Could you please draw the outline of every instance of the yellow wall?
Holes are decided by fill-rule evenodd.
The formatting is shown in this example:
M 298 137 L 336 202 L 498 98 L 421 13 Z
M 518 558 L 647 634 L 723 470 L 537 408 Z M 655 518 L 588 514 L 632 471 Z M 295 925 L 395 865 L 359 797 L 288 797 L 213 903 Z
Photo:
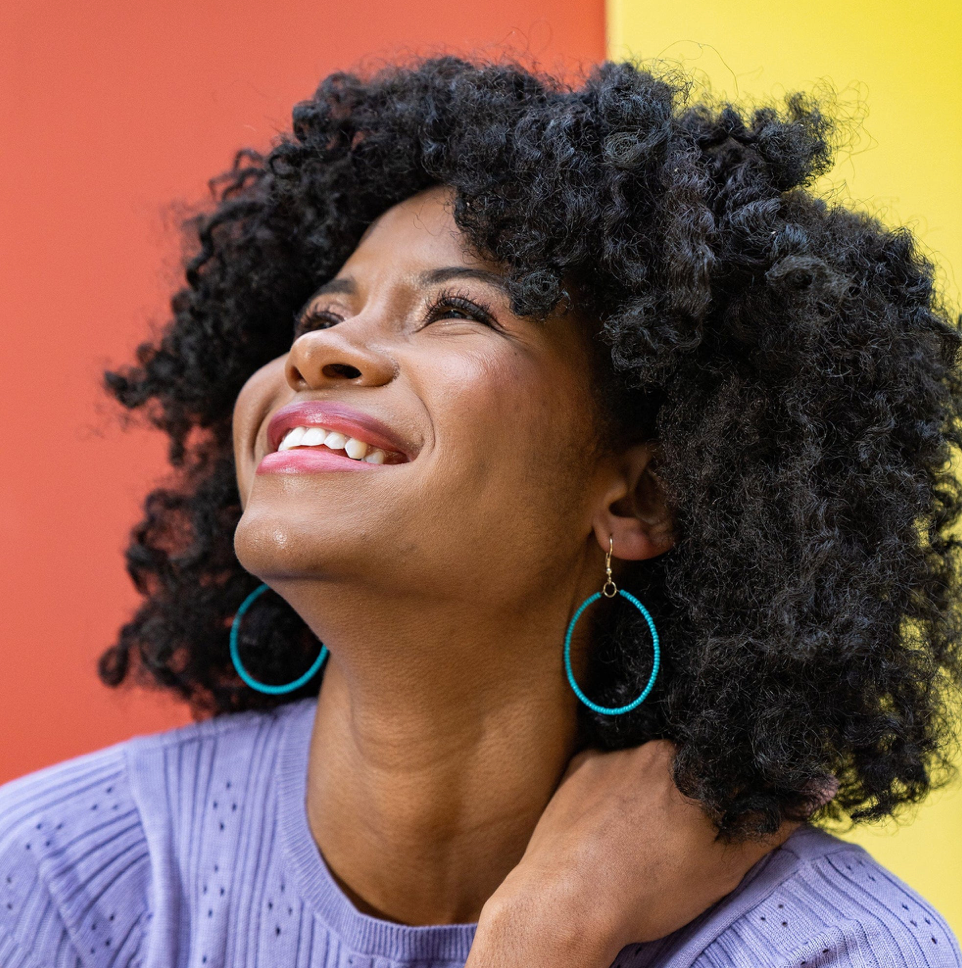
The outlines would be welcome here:
M 809 0 L 801 3 L 784 0 L 686 0 L 607 0 L 609 58 L 663 59 L 699 72 L 717 93 L 729 98 L 778 96 L 789 90 L 809 90 L 820 81 L 831 82 L 843 103 L 865 115 L 860 134 L 823 186 L 870 209 L 890 223 L 908 223 L 919 235 L 942 270 L 942 283 L 954 307 L 962 306 L 962 66 L 962 4 L 957 0 L 937 0 L 913 5 L 902 0 Z M 957 782 L 925 803 L 909 824 L 855 830 L 845 836 L 859 843 L 933 903 L 962 938 L 962 784 Z

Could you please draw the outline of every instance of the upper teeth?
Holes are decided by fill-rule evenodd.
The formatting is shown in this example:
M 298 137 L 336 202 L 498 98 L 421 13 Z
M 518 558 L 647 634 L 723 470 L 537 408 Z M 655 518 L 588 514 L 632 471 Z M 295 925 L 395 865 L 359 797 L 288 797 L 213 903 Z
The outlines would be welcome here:
M 333 450 L 344 450 L 349 458 L 375 464 L 384 464 L 387 457 L 386 451 L 371 446 L 364 442 L 347 436 L 342 433 L 317 426 L 299 426 L 292 429 L 285 435 L 277 450 L 281 451 L 300 446 L 309 447 L 322 445 Z

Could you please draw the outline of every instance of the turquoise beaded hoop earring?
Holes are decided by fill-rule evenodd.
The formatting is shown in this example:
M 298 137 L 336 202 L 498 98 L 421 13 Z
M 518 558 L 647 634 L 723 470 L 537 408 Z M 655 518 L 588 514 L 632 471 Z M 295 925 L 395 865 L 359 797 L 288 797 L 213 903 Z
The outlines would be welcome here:
M 328 655 L 328 648 L 322 645 L 320 653 L 308 671 L 294 681 L 280 685 L 273 685 L 262 683 L 252 677 L 244 668 L 240 660 L 237 640 L 238 632 L 242 618 L 255 599 L 270 587 L 265 582 L 249 594 L 239 608 L 233 621 L 230 634 L 230 653 L 232 661 L 238 673 L 245 683 L 255 690 L 268 694 L 282 694 L 293 691 L 303 685 L 314 676 L 321 667 Z
M 596 592 L 583 602 L 570 621 L 564 642 L 564 661 L 568 682 L 579 700 L 595 712 L 607 715 L 620 715 L 631 711 L 641 704 L 651 692 L 659 670 L 660 660 L 659 638 L 653 621 L 647 609 L 637 598 L 624 590 L 618 589 L 612 577 L 611 561 L 613 538 L 609 536 L 609 549 L 606 555 L 606 579 L 601 592 Z M 570 646 L 576 624 L 586 609 L 594 602 L 603 596 L 609 599 L 619 595 L 626 599 L 642 613 L 652 634 L 653 650 L 653 667 L 648 682 L 640 695 L 630 703 L 619 707 L 605 707 L 595 703 L 586 696 L 575 681 L 570 658 Z

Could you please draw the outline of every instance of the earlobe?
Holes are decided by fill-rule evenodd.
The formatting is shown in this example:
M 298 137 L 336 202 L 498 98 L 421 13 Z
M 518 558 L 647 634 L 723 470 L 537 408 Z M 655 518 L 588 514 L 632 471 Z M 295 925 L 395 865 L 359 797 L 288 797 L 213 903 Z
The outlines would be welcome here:
M 674 537 L 671 532 L 661 528 L 654 528 L 637 518 L 609 514 L 596 523 L 594 530 L 599 546 L 606 549 L 608 545 L 608 535 L 612 537 L 615 557 L 626 560 L 642 560 L 654 558 L 668 551 L 674 544 Z

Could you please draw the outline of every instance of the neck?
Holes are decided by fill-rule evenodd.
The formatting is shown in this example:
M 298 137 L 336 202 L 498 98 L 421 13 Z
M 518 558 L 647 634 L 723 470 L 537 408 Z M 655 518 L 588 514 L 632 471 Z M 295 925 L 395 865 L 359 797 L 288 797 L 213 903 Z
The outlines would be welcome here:
M 576 702 L 560 669 L 568 601 L 545 602 L 515 615 L 482 616 L 454 605 L 425 614 L 424 602 L 390 606 L 383 624 L 371 622 L 371 611 L 350 606 L 342 592 L 337 598 L 344 625 L 325 610 L 323 640 L 330 648 L 311 739 L 307 784 L 307 813 L 312 834 L 333 876 L 360 911 L 374 916 L 411 925 L 475 922 L 484 903 L 521 858 L 533 830 L 577 747 Z M 525 620 L 524 616 L 554 616 L 553 620 Z M 365 614 L 364 624 L 345 619 Z

